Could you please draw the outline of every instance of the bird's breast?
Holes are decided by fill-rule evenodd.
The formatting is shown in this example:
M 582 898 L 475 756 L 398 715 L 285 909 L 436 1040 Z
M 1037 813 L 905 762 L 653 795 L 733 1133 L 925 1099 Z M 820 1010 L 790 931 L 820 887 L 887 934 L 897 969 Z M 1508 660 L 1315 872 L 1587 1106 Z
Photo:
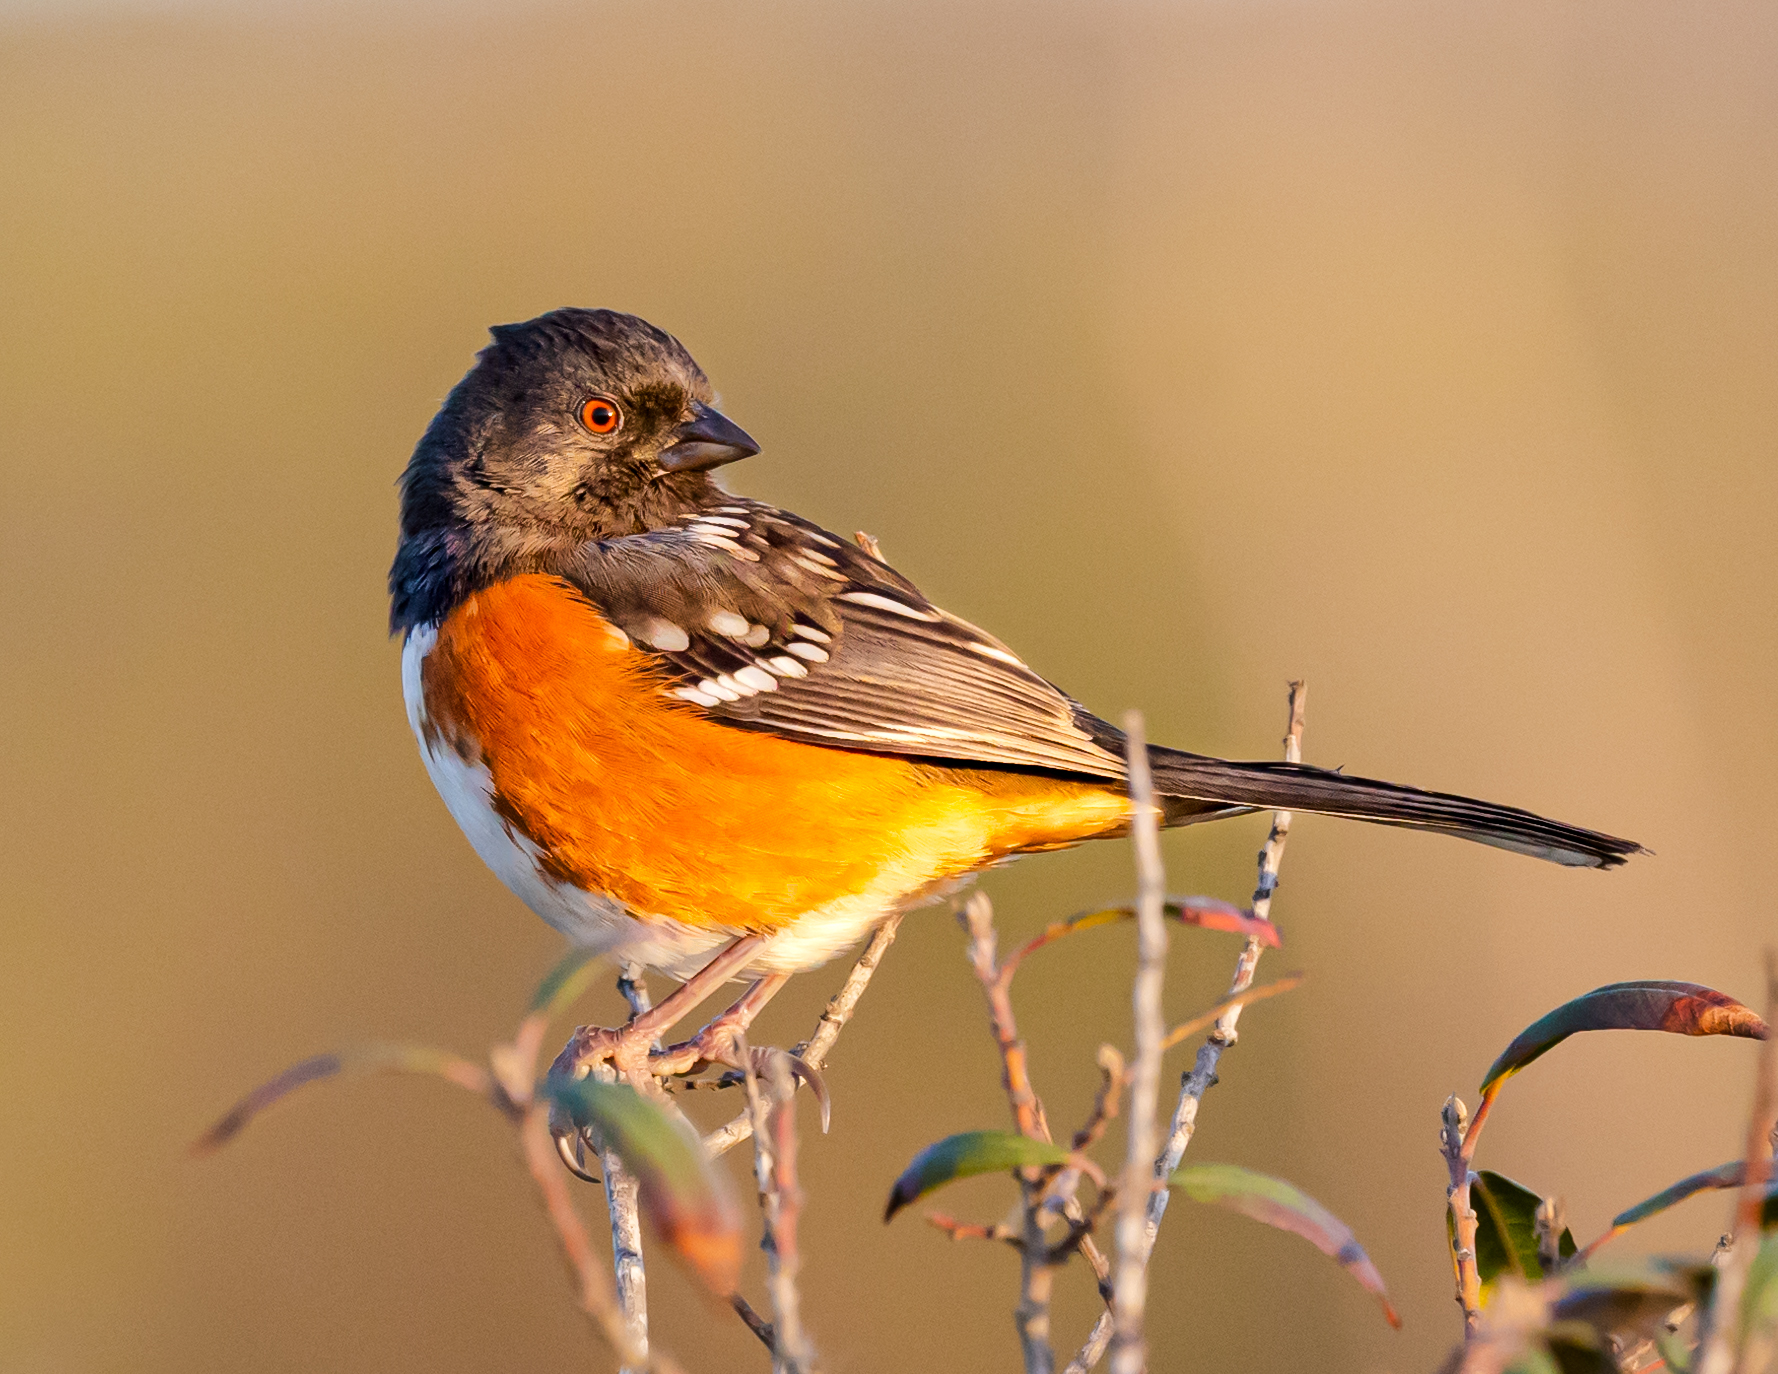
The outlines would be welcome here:
M 480 856 L 528 906 L 576 938 L 625 953 L 642 938 L 665 938 L 680 955 L 736 934 L 798 930 L 782 943 L 803 945 L 802 963 L 828 958 L 877 920 L 1010 853 L 1071 842 L 1122 824 L 1128 802 L 1098 785 L 1015 773 L 934 767 L 900 758 L 827 749 L 717 722 L 669 695 L 657 665 L 569 584 L 541 575 L 518 577 L 470 596 L 436 625 L 411 631 L 404 652 L 404 687 L 410 719 L 434 783 Z

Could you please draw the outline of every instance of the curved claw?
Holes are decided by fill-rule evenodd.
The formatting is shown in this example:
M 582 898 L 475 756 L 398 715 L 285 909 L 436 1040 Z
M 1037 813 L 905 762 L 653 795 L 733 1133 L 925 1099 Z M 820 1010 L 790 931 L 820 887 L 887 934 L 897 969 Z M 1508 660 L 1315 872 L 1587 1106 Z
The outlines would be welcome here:
M 831 1117 L 831 1095 L 821 1072 L 798 1055 L 766 1048 L 752 1049 L 751 1054 L 755 1072 L 763 1075 L 769 1070 L 766 1056 L 783 1052 L 794 1077 L 809 1087 L 816 1098 L 819 1107 L 822 1133 L 828 1133 Z
M 568 1134 L 555 1134 L 554 1139 L 557 1152 L 568 1171 L 585 1182 L 602 1185 L 603 1179 L 587 1170 L 583 1164 L 582 1133 L 577 1129 Z

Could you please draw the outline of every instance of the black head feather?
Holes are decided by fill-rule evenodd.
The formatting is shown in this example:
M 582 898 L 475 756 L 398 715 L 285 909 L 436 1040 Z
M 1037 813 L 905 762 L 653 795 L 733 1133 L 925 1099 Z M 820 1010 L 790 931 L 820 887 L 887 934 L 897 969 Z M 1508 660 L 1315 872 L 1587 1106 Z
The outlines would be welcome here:
M 675 431 L 715 400 L 708 378 L 677 339 L 634 315 L 565 307 L 521 323 L 497 326 L 471 371 L 452 390 L 417 446 L 400 480 L 402 538 L 390 576 L 392 629 L 399 631 L 439 617 L 463 596 L 504 576 L 544 565 L 588 541 L 658 529 L 723 494 L 705 471 L 664 471 L 659 458 L 675 441 Z M 593 433 L 580 418 L 587 399 L 611 397 L 621 413 L 621 426 L 611 434 Z

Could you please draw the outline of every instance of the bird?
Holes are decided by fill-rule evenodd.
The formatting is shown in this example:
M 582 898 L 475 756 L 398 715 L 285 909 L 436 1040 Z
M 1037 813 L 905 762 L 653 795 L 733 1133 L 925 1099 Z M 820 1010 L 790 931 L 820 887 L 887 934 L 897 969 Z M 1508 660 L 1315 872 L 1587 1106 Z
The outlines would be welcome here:
M 753 976 L 756 1004 L 788 976 L 832 959 L 890 916 L 940 899 L 983 870 L 1017 856 L 1128 833 L 1132 815 L 1124 733 L 1063 692 L 996 637 L 936 605 L 878 555 L 791 512 L 724 489 L 715 472 L 760 448 L 718 405 L 709 379 L 677 338 L 629 313 L 566 307 L 490 331 L 491 339 L 424 431 L 399 481 L 400 529 L 389 585 L 407 714 L 431 780 L 478 855 L 527 906 L 577 944 L 687 983 Z M 1265 809 L 1318 813 L 1453 835 L 1572 866 L 1614 868 L 1641 846 L 1506 806 L 1289 763 L 1231 761 L 1154 745 L 1147 756 L 1162 824 L 1175 827 Z

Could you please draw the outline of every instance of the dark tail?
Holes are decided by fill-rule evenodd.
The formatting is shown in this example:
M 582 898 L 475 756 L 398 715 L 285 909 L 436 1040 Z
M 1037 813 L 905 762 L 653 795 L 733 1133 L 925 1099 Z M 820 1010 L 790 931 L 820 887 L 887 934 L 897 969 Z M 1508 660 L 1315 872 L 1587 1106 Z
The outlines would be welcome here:
M 1307 811 L 1448 834 L 1571 866 L 1614 868 L 1644 849 L 1634 842 L 1548 820 L 1525 810 L 1287 763 L 1231 762 L 1154 746 L 1150 751 L 1155 790 L 1172 803 L 1166 808 L 1170 823 L 1183 824 L 1239 809 Z

